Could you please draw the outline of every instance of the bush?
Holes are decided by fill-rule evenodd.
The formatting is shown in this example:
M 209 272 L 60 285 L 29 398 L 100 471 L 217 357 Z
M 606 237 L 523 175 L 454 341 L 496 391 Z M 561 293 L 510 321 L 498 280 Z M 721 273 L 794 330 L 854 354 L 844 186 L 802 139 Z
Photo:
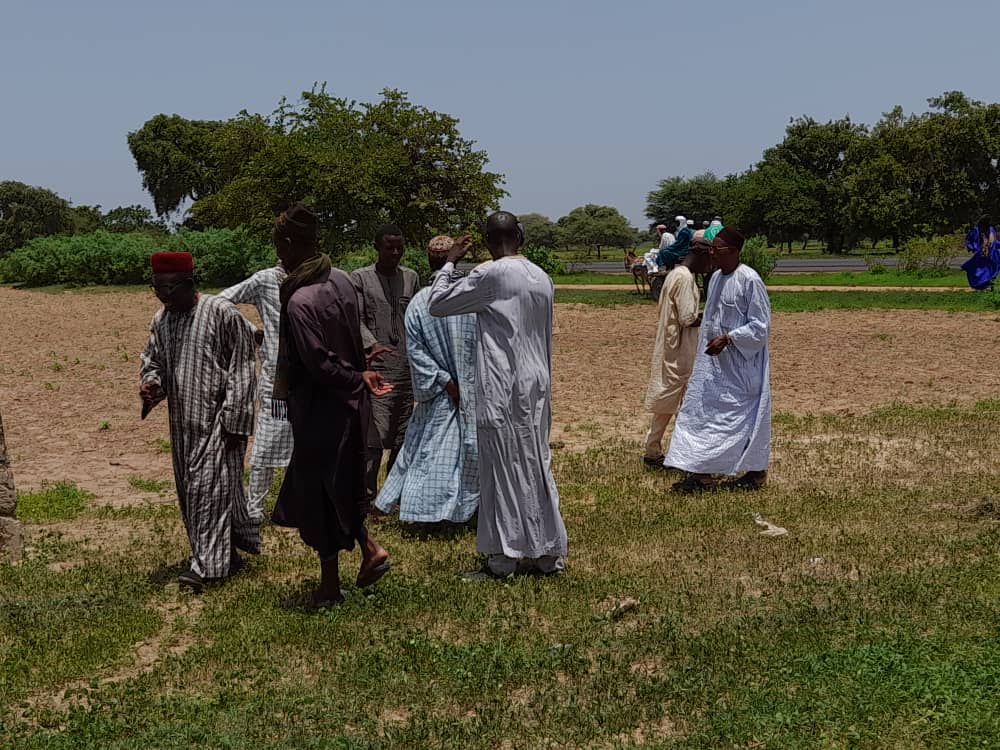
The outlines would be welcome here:
M 876 275 L 887 273 L 887 267 L 880 259 L 869 256 L 865 257 L 866 270 L 870 273 Z
M 566 267 L 564 263 L 556 258 L 554 252 L 548 248 L 542 247 L 529 246 L 522 249 L 522 253 L 527 259 L 534 263 L 551 276 L 566 274 Z
M 339 255 L 333 258 L 333 265 L 349 273 L 357 269 L 372 265 L 377 261 L 377 252 L 373 246 L 369 245 Z M 426 252 L 415 247 L 407 247 L 400 265 L 413 269 L 418 273 L 421 285 L 427 285 L 430 281 L 431 272 Z
M 905 243 L 899 256 L 898 269 L 901 273 L 907 273 L 919 276 L 937 276 L 947 274 L 950 270 L 950 262 L 964 245 L 964 238 L 960 235 L 941 235 L 927 238 L 921 237 L 914 237 Z
M 123 285 L 148 283 L 152 277 L 148 256 L 159 251 L 190 251 L 195 259 L 196 275 L 200 283 L 207 286 L 224 286 L 234 283 L 275 262 L 274 251 L 264 242 L 251 237 L 241 230 L 217 229 L 200 232 L 186 231 L 159 239 L 145 232 L 113 233 L 102 230 L 89 234 L 38 238 L 0 259 L 0 281 L 28 286 L 60 285 Z
M 754 269 L 765 283 L 771 274 L 776 264 L 777 253 L 768 250 L 767 238 L 762 235 L 756 235 L 748 238 L 745 242 L 740 255 L 740 261 Z

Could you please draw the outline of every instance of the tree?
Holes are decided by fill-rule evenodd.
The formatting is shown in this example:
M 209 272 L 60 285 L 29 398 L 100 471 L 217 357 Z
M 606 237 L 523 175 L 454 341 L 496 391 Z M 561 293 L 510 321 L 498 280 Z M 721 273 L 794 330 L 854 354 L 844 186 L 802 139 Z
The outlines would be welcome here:
M 635 231 L 629 224 L 627 219 L 615 207 L 588 204 L 572 210 L 569 214 L 560 218 L 557 222 L 563 233 L 564 240 L 570 247 L 574 245 L 597 249 L 597 258 L 601 258 L 601 247 L 616 247 L 625 248 L 633 246 Z
M 110 232 L 117 233 L 125 233 L 139 231 L 147 232 L 153 234 L 165 234 L 167 230 L 164 223 L 155 219 L 150 209 L 137 204 L 128 206 L 121 206 L 110 210 L 103 217 L 101 226 Z
M 668 223 L 677 215 L 700 220 L 710 219 L 720 212 L 721 182 L 712 172 L 706 172 L 692 178 L 670 177 L 660 181 L 656 189 L 647 195 L 646 215 L 653 225 L 660 223 Z
M 0 185 L 0 256 L 23 245 L 32 238 L 63 232 L 72 228 L 72 216 L 68 202 L 49 190 L 14 181 L 2 181 Z
M 68 229 L 73 234 L 88 234 L 93 232 L 101 227 L 103 216 L 100 205 L 91 206 L 87 205 L 74 206 L 69 209 L 69 214 L 70 220 Z
M 337 253 L 370 241 L 378 225 L 390 221 L 399 224 L 409 241 L 421 242 L 438 232 L 467 231 L 478 226 L 487 210 L 496 206 L 503 195 L 501 174 L 484 171 L 488 156 L 459 134 L 458 119 L 411 103 L 404 92 L 386 89 L 377 103 L 361 103 L 331 96 L 320 86 L 304 93 L 298 103 L 283 101 L 269 118 L 244 112 L 226 122 L 199 122 L 158 115 L 129 137 L 130 146 L 159 215 L 176 210 L 190 198 L 190 224 L 202 227 L 236 227 L 242 225 L 260 234 L 267 232 L 275 214 L 293 200 L 307 200 L 320 217 L 326 249 Z
M 518 218 L 524 230 L 526 245 L 555 249 L 562 246 L 564 239 L 559 225 L 551 221 L 548 217 L 538 213 L 519 214 Z

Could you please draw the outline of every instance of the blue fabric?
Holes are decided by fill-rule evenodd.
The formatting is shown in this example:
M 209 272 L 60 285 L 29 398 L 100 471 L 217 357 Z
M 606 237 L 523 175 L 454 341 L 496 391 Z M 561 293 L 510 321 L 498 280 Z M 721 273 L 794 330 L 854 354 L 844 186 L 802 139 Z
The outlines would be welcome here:
M 430 288 L 425 288 L 414 295 L 407 308 L 405 318 L 407 349 L 415 403 L 401 451 L 376 500 L 376 507 L 387 513 L 399 504 L 401 521 L 431 523 L 444 521 L 463 523 L 471 518 L 479 504 L 478 446 L 475 413 L 475 380 L 477 333 L 476 316 L 470 313 L 441 319 L 431 316 L 429 310 Z M 445 388 L 452 379 L 459 385 L 460 401 L 457 409 Z
M 668 268 L 674 266 L 682 258 L 688 254 L 693 236 L 694 232 L 690 227 L 685 226 L 678 231 L 674 243 L 660 251 L 657 257 L 657 265 L 661 268 Z
M 962 265 L 962 269 L 966 271 L 969 284 L 971 288 L 979 290 L 986 289 L 1000 272 L 1000 242 L 997 238 L 995 228 L 990 226 L 988 238 L 982 238 L 978 227 L 973 227 L 966 237 L 966 248 L 974 255 Z M 990 244 L 983 254 L 983 245 L 984 241 Z

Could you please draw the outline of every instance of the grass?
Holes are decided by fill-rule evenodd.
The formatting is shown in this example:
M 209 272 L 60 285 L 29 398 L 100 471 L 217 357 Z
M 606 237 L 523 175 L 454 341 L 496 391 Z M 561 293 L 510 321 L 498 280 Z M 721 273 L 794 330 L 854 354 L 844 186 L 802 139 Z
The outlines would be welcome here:
M 71 546 L 61 548 L 68 570 L 33 561 L 0 568 L 0 728 L 5 750 L 224 747 L 343 749 L 672 747 L 677 748 L 977 748 L 994 746 L 1000 729 L 996 695 L 1000 677 L 1000 500 L 994 466 L 984 453 L 969 457 L 968 446 L 996 429 L 1000 403 L 989 402 L 966 408 L 891 406 L 864 417 L 775 415 L 773 485 L 761 493 L 677 497 L 666 491 L 672 477 L 638 467 L 639 443 L 610 442 L 587 453 L 556 452 L 555 468 L 571 542 L 568 573 L 560 579 L 520 579 L 509 583 L 461 581 L 455 574 L 477 564 L 472 534 L 427 538 L 388 523 L 377 531 L 397 562 L 393 572 L 367 595 L 347 585 L 347 603 L 339 609 L 307 613 L 292 600 L 316 579 L 316 561 L 293 533 L 265 527 L 266 553 L 233 580 L 193 600 L 170 583 L 187 551 L 179 518 L 120 518 L 139 537 L 124 549 L 95 552 Z M 752 509 L 790 530 L 785 538 L 762 538 L 745 514 Z M 135 669 L 135 643 L 156 657 L 143 669 Z M 614 617 L 608 614 L 624 598 L 638 599 L 638 607 Z M 346 575 L 357 563 L 357 554 L 342 557 Z
M 824 310 L 912 309 L 939 310 L 961 312 L 996 312 L 997 308 L 992 305 L 989 295 L 964 292 L 882 291 L 792 291 L 784 292 L 773 289 L 769 292 L 773 312 L 808 312 Z M 585 304 L 606 307 L 612 307 L 621 305 L 654 304 L 648 297 L 638 295 L 632 290 L 596 290 L 556 289 L 555 299 L 557 303 Z
M 864 272 L 783 273 L 773 273 L 767 281 L 769 287 L 792 286 L 888 286 L 951 287 L 967 288 L 967 280 L 965 274 L 959 270 L 938 276 L 931 276 L 890 272 L 879 274 Z M 634 287 L 632 275 L 593 272 L 560 275 L 553 278 L 557 285 L 601 285 Z
M 66 520 L 74 518 L 82 513 L 90 500 L 94 499 L 94 495 L 70 482 L 43 483 L 37 492 L 19 492 L 17 500 L 17 513 L 19 518 L 28 521 Z
M 145 492 L 161 494 L 170 489 L 172 485 L 171 481 L 150 479 L 137 476 L 131 476 L 128 480 L 129 486 L 134 489 Z

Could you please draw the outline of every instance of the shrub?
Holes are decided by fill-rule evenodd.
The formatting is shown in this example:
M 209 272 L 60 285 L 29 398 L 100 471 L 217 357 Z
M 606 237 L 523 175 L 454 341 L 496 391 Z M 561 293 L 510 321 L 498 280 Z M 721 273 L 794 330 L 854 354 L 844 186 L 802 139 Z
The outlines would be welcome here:
M 767 238 L 762 235 L 756 235 L 748 238 L 745 242 L 740 255 L 740 261 L 754 269 L 765 283 L 771 274 L 776 264 L 777 253 L 768 250 Z
M 216 229 L 199 232 L 183 231 L 176 235 L 159 238 L 145 232 L 113 233 L 101 230 L 89 234 L 38 238 L 0 259 L 0 281 L 28 286 L 62 285 L 119 285 L 148 283 L 152 277 L 148 256 L 157 251 L 190 251 L 195 258 L 196 274 L 200 283 L 209 286 L 224 286 L 240 280 L 275 261 L 273 250 L 264 242 L 251 237 L 241 230 Z
M 944 275 L 950 271 L 950 262 L 964 245 L 964 239 L 959 235 L 940 235 L 927 238 L 923 237 L 914 237 L 905 243 L 900 254 L 898 264 L 898 270 L 903 273 L 908 273 L 920 276 L 931 276 Z
M 534 263 L 551 276 L 558 275 L 562 275 L 566 273 L 566 267 L 564 263 L 556 258 L 553 251 L 548 248 L 543 247 L 527 246 L 522 251 L 523 255 L 529 260 Z
M 865 257 L 866 270 L 870 273 L 876 275 L 887 273 L 887 268 L 881 260 L 870 256 Z

